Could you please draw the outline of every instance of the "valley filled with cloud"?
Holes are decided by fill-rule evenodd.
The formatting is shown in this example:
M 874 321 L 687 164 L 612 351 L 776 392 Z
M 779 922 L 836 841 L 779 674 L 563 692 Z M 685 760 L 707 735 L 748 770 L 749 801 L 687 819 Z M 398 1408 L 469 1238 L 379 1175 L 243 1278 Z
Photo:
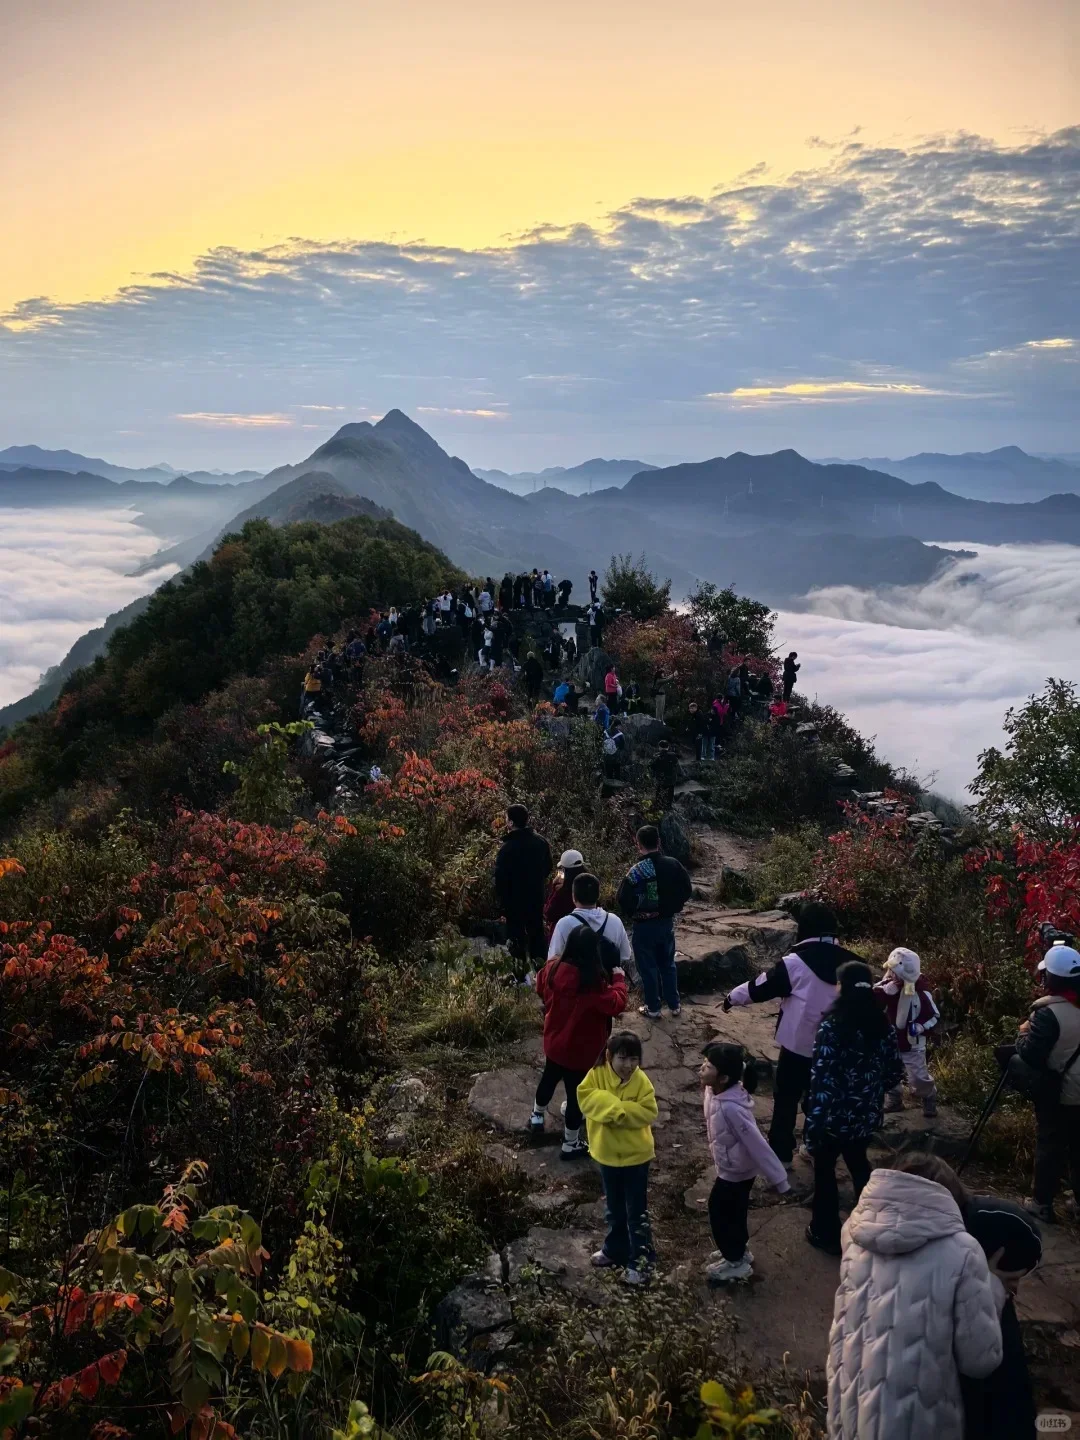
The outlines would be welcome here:
M 130 574 L 161 548 L 159 539 L 136 523 L 133 511 L 97 511 L 80 507 L 40 509 L 4 509 L 0 541 L 0 705 L 19 699 L 34 689 L 41 674 L 64 657 L 74 641 L 110 615 L 175 574 L 175 565 L 154 569 L 136 577 Z

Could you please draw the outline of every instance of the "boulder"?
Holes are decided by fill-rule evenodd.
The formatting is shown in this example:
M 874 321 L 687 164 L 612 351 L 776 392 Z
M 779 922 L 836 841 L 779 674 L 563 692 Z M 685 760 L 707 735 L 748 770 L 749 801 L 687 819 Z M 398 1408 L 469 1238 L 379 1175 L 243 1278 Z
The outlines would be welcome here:
M 475 1080 L 469 1095 L 468 1105 L 473 1114 L 505 1133 L 523 1133 L 530 1114 L 537 1084 L 542 1066 L 542 1059 L 535 1066 L 521 1065 L 482 1073 Z M 554 1099 L 546 1117 L 546 1129 L 552 1136 L 562 1131 L 562 1121 Z M 560 1101 L 563 1093 L 559 1091 L 556 1095 Z
M 672 733 L 666 724 L 645 713 L 626 714 L 621 720 L 623 732 L 632 743 L 653 745 L 662 739 L 672 739 Z
M 697 994 L 720 990 L 726 991 L 752 978 L 757 972 L 757 967 L 747 946 L 741 942 L 732 940 L 715 944 L 712 948 L 696 947 L 689 953 L 680 948 L 675 955 L 680 994 Z
M 677 810 L 670 810 L 664 816 L 659 827 L 661 843 L 664 853 L 687 865 L 691 857 L 691 839 L 690 832 L 683 818 Z
M 484 1274 L 468 1277 L 438 1303 L 434 1313 L 435 1328 L 438 1347 L 475 1363 L 493 1360 L 496 1348 L 487 1344 L 485 1338 L 497 1334 L 501 1337 L 497 1349 L 506 1348 L 513 1317 L 510 1301 L 502 1289 L 491 1284 Z
M 583 690 L 587 703 L 591 707 L 596 695 L 604 692 L 604 678 L 614 662 L 612 656 L 599 647 L 592 647 L 581 653 L 575 667 L 574 673 L 579 689 Z
M 593 1303 L 602 1303 L 605 1294 L 600 1273 L 591 1264 L 591 1255 L 597 1249 L 601 1237 L 592 1232 L 563 1228 L 533 1227 L 525 1237 L 511 1241 L 506 1250 L 510 1286 L 525 1283 L 530 1270 L 539 1271 L 547 1284 L 556 1284 L 580 1300 Z

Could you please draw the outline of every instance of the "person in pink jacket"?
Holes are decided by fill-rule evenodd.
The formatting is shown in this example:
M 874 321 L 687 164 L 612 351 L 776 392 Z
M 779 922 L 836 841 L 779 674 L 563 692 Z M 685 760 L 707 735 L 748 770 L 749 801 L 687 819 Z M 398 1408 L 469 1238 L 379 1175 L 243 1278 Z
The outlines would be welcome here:
M 748 1248 L 748 1212 L 750 1195 L 756 1176 L 761 1175 L 782 1194 L 790 1190 L 786 1170 L 757 1126 L 751 1096 L 757 1085 L 757 1069 L 740 1045 L 714 1043 L 706 1047 L 699 1073 L 703 1087 L 705 1124 L 717 1176 L 709 1199 L 709 1219 L 718 1249 L 717 1258 L 705 1268 L 711 1285 L 745 1279 L 751 1275 L 753 1258 Z

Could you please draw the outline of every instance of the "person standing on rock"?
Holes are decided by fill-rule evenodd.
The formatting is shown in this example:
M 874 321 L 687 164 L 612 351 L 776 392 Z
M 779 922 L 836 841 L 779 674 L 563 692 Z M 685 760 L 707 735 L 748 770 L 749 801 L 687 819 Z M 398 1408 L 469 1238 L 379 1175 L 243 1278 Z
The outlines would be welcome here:
M 588 575 L 588 582 L 590 594 L 590 603 L 595 604 L 597 600 L 597 594 L 599 578 L 597 572 L 593 568 Z
M 665 720 L 668 687 L 676 678 L 675 672 L 665 676 L 659 668 L 654 673 L 651 685 L 651 694 L 653 701 L 655 719 L 662 724 Z
M 657 803 L 662 813 L 669 810 L 673 807 L 675 789 L 679 776 L 679 763 L 677 753 L 667 739 L 659 741 L 657 754 L 650 767 L 655 782 Z
M 724 1009 L 777 999 L 782 1001 L 775 1037 L 780 1048 L 774 1083 L 774 1108 L 768 1141 L 779 1158 L 787 1167 L 793 1163 L 797 1114 L 809 1080 L 816 1033 L 822 1018 L 836 998 L 837 969 L 843 964 L 860 958 L 842 947 L 836 938 L 837 922 L 832 912 L 819 902 L 805 904 L 798 917 L 797 942 L 794 949 L 769 970 L 732 990 L 724 1001 Z
M 740 1045 L 716 1043 L 706 1046 L 699 1074 L 703 1087 L 706 1133 L 717 1175 L 709 1199 L 709 1221 L 718 1250 L 705 1272 L 711 1285 L 750 1278 L 753 1258 L 748 1248 L 747 1220 L 750 1196 L 756 1177 L 761 1174 L 780 1194 L 790 1190 L 786 1170 L 767 1143 L 755 1120 L 752 1096 L 757 1086 L 757 1068 Z
M 617 918 L 598 909 L 599 883 L 595 876 L 582 874 L 573 885 L 579 908 L 558 922 L 553 931 L 548 960 L 536 977 L 536 992 L 544 1006 L 544 1067 L 527 1127 L 531 1133 L 543 1133 L 545 1112 L 561 1082 L 567 1094 L 561 1158 L 570 1160 L 587 1153 L 588 1147 L 580 1132 L 581 1116 L 577 1096 L 578 1086 L 604 1051 L 613 1017 L 622 1013 L 627 1003 L 627 982 L 619 945 L 630 953 L 624 930 Z
M 612 1035 L 602 1058 L 587 1074 L 579 1087 L 579 1102 L 586 1119 L 590 1152 L 599 1170 L 604 1191 L 608 1232 L 600 1250 L 592 1255 L 592 1264 L 598 1268 L 625 1266 L 623 1279 L 632 1286 L 647 1285 L 656 1261 L 648 1208 L 648 1174 L 655 1151 L 652 1127 L 659 1115 L 654 1087 L 641 1067 L 643 1056 L 641 1038 L 628 1030 Z
M 638 829 L 636 840 L 639 858 L 621 882 L 617 896 L 617 906 L 633 923 L 633 952 L 645 999 L 638 1012 L 652 1020 L 661 1019 L 663 1002 L 673 1016 L 679 1016 L 681 1009 L 675 960 L 674 919 L 692 895 L 692 884 L 689 874 L 679 861 L 661 852 L 659 830 L 651 824 Z
M 801 667 L 797 662 L 797 652 L 793 651 L 788 654 L 783 663 L 782 681 L 783 689 L 783 700 L 789 703 L 796 681 L 797 673 Z
M 544 675 L 543 666 L 533 650 L 529 650 L 524 667 L 524 675 L 528 700 L 535 705 L 539 697 Z
M 545 952 L 543 914 L 545 884 L 553 868 L 550 848 L 547 841 L 533 830 L 529 823 L 529 815 L 525 805 L 515 804 L 507 808 L 506 817 L 510 828 L 502 843 L 495 862 L 494 879 L 496 894 L 507 925 L 508 948 L 525 973 L 527 960 L 542 960 Z
M 883 1123 L 884 1096 L 900 1083 L 904 1073 L 894 1031 L 874 995 L 872 975 L 866 964 L 856 960 L 841 965 L 837 972 L 839 996 L 818 1027 L 805 1106 L 804 1142 L 814 1162 L 814 1188 L 812 1216 L 805 1235 L 809 1243 L 829 1254 L 840 1255 L 840 1220 L 836 1165 L 842 1155 L 852 1181 L 856 1202 L 871 1174 L 867 1152 L 869 1141 Z
M 922 1100 L 924 1118 L 934 1118 L 937 1113 L 937 1089 L 926 1062 L 926 1035 L 937 1025 L 940 1014 L 925 980 L 921 977 L 921 960 L 916 953 L 904 947 L 896 947 L 886 961 L 886 975 L 875 987 L 875 995 L 895 1033 L 908 1084 L 915 1096 Z M 892 1112 L 903 1110 L 903 1092 L 898 1084 L 886 1097 L 885 1111 Z

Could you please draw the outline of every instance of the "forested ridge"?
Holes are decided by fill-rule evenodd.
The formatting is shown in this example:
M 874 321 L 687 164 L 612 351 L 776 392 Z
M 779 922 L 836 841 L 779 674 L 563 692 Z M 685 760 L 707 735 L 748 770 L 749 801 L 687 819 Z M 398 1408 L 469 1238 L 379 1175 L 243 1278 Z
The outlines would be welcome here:
M 0 739 L 0 1435 L 114 1440 L 184 1434 L 195 1440 L 320 1440 L 508 1435 L 513 1440 L 823 1434 L 820 1384 L 764 1363 L 751 1375 L 731 1365 L 731 1330 L 705 1324 L 685 1276 L 614 1304 L 598 1329 L 586 1304 L 539 1280 L 515 1314 L 514 1340 L 496 1366 L 453 1346 L 438 1303 L 535 1223 L 537 1175 L 503 1157 L 465 1103 L 476 1075 L 517 1061 L 539 1032 L 535 995 L 511 982 L 490 875 L 509 804 L 522 803 L 554 852 L 581 850 L 611 903 L 641 823 L 665 818 L 646 739 L 632 744 L 615 784 L 594 720 L 555 713 L 549 674 L 537 706 L 512 671 L 480 669 L 461 648 L 420 645 L 342 666 L 332 694 L 337 724 L 361 754 L 365 783 L 344 794 L 295 724 L 301 685 L 324 649 L 468 580 L 442 553 L 393 520 L 354 517 L 331 525 L 247 523 L 112 638 L 106 655 L 68 680 L 55 706 Z M 693 788 L 672 807 L 695 874 L 703 873 L 700 832 L 719 827 L 745 837 L 752 864 L 711 878 L 710 904 L 764 911 L 788 892 L 814 893 L 842 915 L 849 942 L 876 965 L 894 944 L 917 945 L 947 1024 L 935 1071 L 944 1098 L 973 1115 L 994 1072 L 992 1046 L 1031 1003 L 1040 921 L 1080 928 L 1080 702 L 1060 681 L 1008 720 L 1006 750 L 982 756 L 972 812 L 913 826 L 919 791 L 833 711 L 795 698 L 803 730 L 762 708 L 726 733 L 716 761 L 698 761 L 690 747 L 691 703 L 708 704 L 737 664 L 779 679 L 767 607 L 702 586 L 689 613 L 676 613 L 644 567 L 612 561 L 605 651 L 628 686 L 675 674 L 666 719 Z M 1016 1096 L 994 1118 L 983 1150 L 988 1175 L 1018 1173 L 1031 1161 L 1030 1112 Z M 880 793 L 885 805 L 859 806 L 854 793 Z

